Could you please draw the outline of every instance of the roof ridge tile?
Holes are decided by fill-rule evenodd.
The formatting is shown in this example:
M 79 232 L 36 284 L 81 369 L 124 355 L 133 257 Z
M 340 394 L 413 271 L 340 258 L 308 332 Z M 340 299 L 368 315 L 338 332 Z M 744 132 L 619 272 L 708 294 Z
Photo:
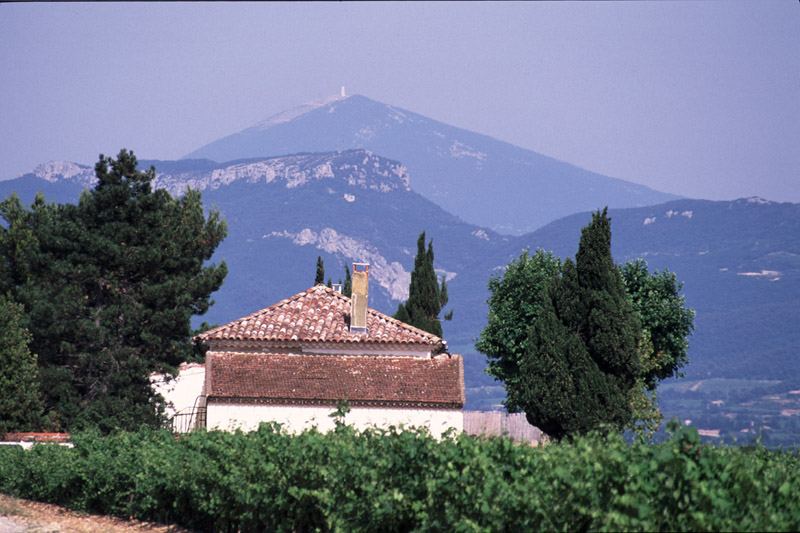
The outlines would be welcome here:
M 202 341 L 224 340 L 295 341 L 319 341 L 353 343 L 375 342 L 380 343 L 420 344 L 439 349 L 445 344 L 441 338 L 368 307 L 367 334 L 354 334 L 349 331 L 350 298 L 324 285 L 316 285 L 265 308 L 260 309 L 233 321 L 199 334 L 195 338 Z

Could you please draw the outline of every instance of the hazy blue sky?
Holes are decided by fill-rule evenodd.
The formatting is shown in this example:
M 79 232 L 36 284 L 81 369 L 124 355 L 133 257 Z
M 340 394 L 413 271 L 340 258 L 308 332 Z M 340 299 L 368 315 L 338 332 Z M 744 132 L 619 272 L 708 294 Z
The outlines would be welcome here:
M 248 126 L 276 112 L 339 91 L 338 87 L 526 147 L 589 169 L 683 195 L 718 199 L 757 195 L 778 200 L 800 201 L 800 2 L 780 2 L 643 3 L 327 4 L 0 4 L 0 178 L 14 177 L 49 159 L 65 159 L 92 164 L 100 152 L 115 154 L 121 146 L 132 148 L 142 158 L 176 159 L 205 143 Z

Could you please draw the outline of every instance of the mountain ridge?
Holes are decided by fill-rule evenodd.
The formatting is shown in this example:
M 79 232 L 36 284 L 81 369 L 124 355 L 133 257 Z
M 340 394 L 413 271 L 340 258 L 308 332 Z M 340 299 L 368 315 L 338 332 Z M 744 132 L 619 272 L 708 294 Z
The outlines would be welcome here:
M 601 175 L 525 148 L 478 133 L 455 127 L 408 110 L 375 101 L 360 95 L 335 99 L 288 120 L 265 127 L 253 126 L 211 142 L 189 153 L 185 157 L 224 160 L 292 153 L 363 148 L 403 162 L 415 178 L 415 190 L 465 220 L 504 233 L 523 234 L 560 217 L 602 205 L 625 207 L 655 204 L 678 197 L 628 181 Z
M 181 195 L 190 187 L 197 190 L 215 189 L 238 180 L 246 180 L 253 183 L 264 180 L 267 184 L 275 180 L 284 181 L 288 189 L 303 184 L 312 179 L 337 179 L 345 176 L 360 188 L 377 188 L 385 192 L 398 188 L 410 190 L 410 179 L 406 168 L 399 162 L 390 160 L 363 149 L 353 149 L 344 151 L 294 154 L 283 156 L 243 159 L 219 163 L 206 159 L 182 160 L 176 161 L 142 160 L 139 168 L 156 167 L 156 177 L 153 183 L 154 188 L 162 188 L 174 195 Z M 96 182 L 94 167 L 68 161 L 50 161 L 39 165 L 31 172 L 18 177 L 23 178 L 28 176 L 41 179 L 50 183 L 73 182 L 83 187 L 92 187 Z M 373 183 L 367 183 L 365 167 L 370 166 L 374 177 L 383 178 Z

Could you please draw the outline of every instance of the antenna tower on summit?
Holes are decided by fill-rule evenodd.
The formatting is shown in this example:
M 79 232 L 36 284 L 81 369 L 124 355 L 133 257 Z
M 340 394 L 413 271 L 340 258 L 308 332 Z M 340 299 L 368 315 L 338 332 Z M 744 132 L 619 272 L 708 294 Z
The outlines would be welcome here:
M 346 96 L 345 86 L 341 86 L 341 89 L 340 94 L 341 98 L 345 98 Z

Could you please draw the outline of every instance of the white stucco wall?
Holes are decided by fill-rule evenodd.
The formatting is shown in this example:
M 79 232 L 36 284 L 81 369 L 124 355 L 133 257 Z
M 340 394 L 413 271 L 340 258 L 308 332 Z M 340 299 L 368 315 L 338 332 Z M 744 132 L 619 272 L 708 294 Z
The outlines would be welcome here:
M 207 412 L 207 428 L 213 429 L 233 430 L 239 428 L 245 431 L 255 430 L 261 422 L 272 421 L 282 423 L 290 432 L 300 432 L 315 426 L 321 431 L 330 431 L 336 426 L 334 420 L 329 416 L 335 409 L 334 407 L 258 405 L 246 404 L 226 404 L 210 403 Z M 463 414 L 461 410 L 394 408 L 352 407 L 345 419 L 346 423 L 358 429 L 364 429 L 371 426 L 376 427 L 402 426 L 427 427 L 434 436 L 438 437 L 449 428 L 453 428 L 458 432 L 463 431 Z
M 189 364 L 183 363 L 179 369 L 178 375 L 174 379 L 166 380 L 162 374 L 154 374 L 151 378 L 152 388 L 164 397 L 167 404 L 165 414 L 170 417 L 177 413 L 188 412 L 192 410 L 198 397 L 202 395 L 205 378 L 205 365 L 198 363 Z M 198 407 L 203 407 L 198 402 Z

